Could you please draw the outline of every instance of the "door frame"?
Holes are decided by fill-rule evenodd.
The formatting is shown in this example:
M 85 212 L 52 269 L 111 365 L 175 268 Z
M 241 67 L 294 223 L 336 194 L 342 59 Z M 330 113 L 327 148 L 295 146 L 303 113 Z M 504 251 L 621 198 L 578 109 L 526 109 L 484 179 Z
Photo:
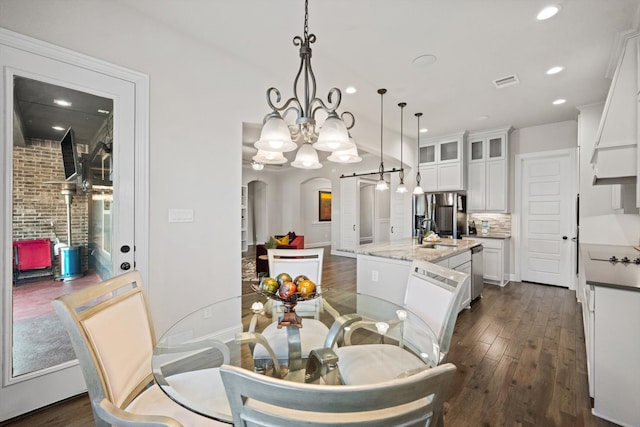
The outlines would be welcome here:
M 134 134 L 135 141 L 134 210 L 135 266 L 147 283 L 149 263 L 149 164 L 149 77 L 142 73 L 119 66 L 5 29 L 0 28 L 0 44 L 29 53 L 102 74 L 131 83 L 135 87 Z M 42 378 L 42 386 L 49 387 L 69 388 L 58 382 L 63 378 L 56 374 L 67 368 L 77 365 L 77 360 L 55 367 L 13 378 L 9 375 L 11 367 L 6 365 L 6 337 L 3 337 L 0 355 L 2 368 L 0 372 L 2 377 L 0 394 L 9 394 L 8 389 L 13 387 L 17 390 L 27 387 L 28 381 L 49 374 Z M 4 220 L 0 225 L 0 242 L 11 242 L 11 231 L 12 205 L 10 196 L 12 192 L 12 179 L 8 172 L 13 171 L 11 150 L 13 143 L 4 144 L 2 167 L 3 171 L 0 175 L 0 203 Z M 0 122 L 0 136 L 3 141 L 12 141 L 13 120 L 5 120 L 11 113 L 12 102 L 6 92 L 9 87 L 13 98 L 12 85 L 2 79 L 0 90 L 0 100 L 3 104 L 3 116 L 4 127 Z M 0 421 L 14 417 L 34 409 L 29 406 L 35 404 L 43 406 L 54 402 L 36 398 L 33 403 L 5 402 L 0 407 Z M 0 245 L 0 276 L 4 284 L 11 280 L 12 254 L 9 245 Z M 0 302 L 3 308 L 0 320 L 0 329 L 5 330 L 11 311 L 6 309 L 11 301 L 10 289 L 3 285 L 0 294 Z M 147 292 L 151 292 L 151 286 L 147 286 Z
M 522 234 L 522 214 L 523 210 L 522 203 L 522 192 L 519 190 L 523 183 L 522 170 L 523 172 L 523 163 L 528 160 L 568 155 L 571 167 L 570 174 L 570 191 L 572 195 L 571 203 L 575 203 L 575 197 L 578 192 L 578 178 L 577 174 L 578 168 L 578 157 L 577 153 L 578 147 L 571 148 L 530 153 L 515 155 L 515 182 L 514 187 L 515 199 L 514 208 L 511 216 L 512 226 L 512 233 L 514 256 L 514 272 L 512 280 L 521 281 Z M 569 290 L 576 290 L 577 276 L 571 275 Z M 576 211 L 574 206 L 570 211 L 570 224 L 576 224 Z M 571 259 L 569 265 L 570 271 L 574 271 L 573 267 L 575 264 L 575 251 L 571 251 Z

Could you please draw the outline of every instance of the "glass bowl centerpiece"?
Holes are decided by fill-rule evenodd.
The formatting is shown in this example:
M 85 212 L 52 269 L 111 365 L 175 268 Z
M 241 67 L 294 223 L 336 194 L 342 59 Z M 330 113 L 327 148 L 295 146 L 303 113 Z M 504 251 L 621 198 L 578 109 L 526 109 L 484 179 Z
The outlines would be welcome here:
M 291 326 L 302 327 L 302 319 L 294 312 L 298 301 L 312 300 L 320 295 L 316 292 L 316 284 L 306 276 L 300 275 L 294 279 L 287 273 L 280 273 L 276 278 L 266 277 L 262 279 L 258 285 L 252 284 L 251 286 L 254 291 L 272 300 L 281 302 L 283 305 L 283 314 L 278 320 L 278 328 L 285 326 Z

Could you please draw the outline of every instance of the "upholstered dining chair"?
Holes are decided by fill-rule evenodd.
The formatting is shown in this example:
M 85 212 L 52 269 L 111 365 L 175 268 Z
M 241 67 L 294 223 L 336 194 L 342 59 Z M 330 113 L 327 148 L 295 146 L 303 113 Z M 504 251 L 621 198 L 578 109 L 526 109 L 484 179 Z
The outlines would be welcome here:
M 275 278 L 279 273 L 287 273 L 293 278 L 299 275 L 305 275 L 316 284 L 316 293 L 322 293 L 322 273 L 324 249 L 319 247 L 312 249 L 302 249 L 293 251 L 286 249 L 268 249 L 268 256 L 270 276 Z M 299 301 L 296 306 L 296 313 L 302 317 L 309 317 L 303 320 L 303 326 L 300 330 L 301 360 L 306 359 L 310 351 L 316 348 L 322 348 L 326 337 L 329 331 L 328 327 L 318 319 L 323 311 L 326 311 L 334 317 L 338 314 L 329 306 L 323 303 L 321 297 L 307 301 Z M 270 344 L 278 360 L 282 363 L 287 363 L 289 356 L 289 340 L 286 326 L 282 328 L 277 328 L 277 319 L 282 313 L 282 304 L 271 299 L 269 303 L 274 321 L 263 330 L 262 334 Z M 264 346 L 256 345 L 253 350 L 254 364 L 258 370 L 271 363 L 272 357 Z
M 374 325 L 364 321 L 351 324 L 344 340 L 345 345 L 335 349 L 338 359 L 338 366 L 341 377 L 346 384 L 368 384 L 392 379 L 422 367 L 426 364 L 443 364 L 448 353 L 460 303 L 469 284 L 468 274 L 446 268 L 429 262 L 417 260 L 412 263 L 406 289 L 404 306 L 407 310 L 403 324 L 399 345 L 391 344 L 382 344 L 350 345 L 350 337 L 359 327 L 375 331 Z M 421 349 L 430 344 L 429 339 L 430 334 L 426 334 L 418 328 L 425 325 L 432 331 L 437 341 L 431 344 L 438 346 L 438 360 L 426 360 L 421 357 Z M 389 319 L 398 323 L 399 319 Z
M 132 271 L 60 297 L 52 302 L 69 335 L 85 379 L 95 420 L 97 426 L 215 426 L 224 424 L 198 415 L 177 404 L 167 397 L 153 380 L 151 359 L 155 343 L 155 335 L 143 288 L 141 276 L 137 271 Z M 222 382 L 217 369 L 190 376 L 189 381 L 201 381 L 203 391 L 212 386 L 209 382 Z
M 277 379 L 226 364 L 220 368 L 233 416 L 234 426 L 239 427 L 269 426 L 296 427 L 301 425 L 317 427 L 352 426 L 443 426 L 443 406 L 449 386 L 455 374 L 456 368 L 453 364 L 445 364 L 434 368 L 421 370 L 409 376 L 385 382 L 363 386 L 306 384 Z

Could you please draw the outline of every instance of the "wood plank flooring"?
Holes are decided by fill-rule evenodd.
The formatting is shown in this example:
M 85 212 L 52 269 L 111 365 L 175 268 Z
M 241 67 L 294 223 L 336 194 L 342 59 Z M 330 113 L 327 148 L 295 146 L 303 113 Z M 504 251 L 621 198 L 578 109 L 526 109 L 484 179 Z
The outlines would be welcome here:
M 487 285 L 482 298 L 473 303 L 470 310 L 464 310 L 458 317 L 448 361 L 456 364 L 458 371 L 447 400 L 445 423 L 449 426 L 611 426 L 615 425 L 591 415 L 591 400 L 588 393 L 584 340 L 580 305 L 575 301 L 575 293 L 566 289 L 527 283 L 512 282 L 503 288 Z M 93 426 L 88 396 L 82 395 L 1 426 Z M 334 288 L 355 289 L 356 264 L 354 259 L 332 256 L 326 247 L 322 282 L 325 289 Z

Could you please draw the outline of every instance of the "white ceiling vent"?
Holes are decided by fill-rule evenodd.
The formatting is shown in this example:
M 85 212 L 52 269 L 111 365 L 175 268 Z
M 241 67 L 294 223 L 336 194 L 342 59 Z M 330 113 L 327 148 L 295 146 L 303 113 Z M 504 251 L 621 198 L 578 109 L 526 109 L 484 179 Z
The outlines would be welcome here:
M 515 74 L 494 80 L 493 83 L 496 88 L 501 88 L 512 85 L 519 84 L 519 80 L 516 74 Z

